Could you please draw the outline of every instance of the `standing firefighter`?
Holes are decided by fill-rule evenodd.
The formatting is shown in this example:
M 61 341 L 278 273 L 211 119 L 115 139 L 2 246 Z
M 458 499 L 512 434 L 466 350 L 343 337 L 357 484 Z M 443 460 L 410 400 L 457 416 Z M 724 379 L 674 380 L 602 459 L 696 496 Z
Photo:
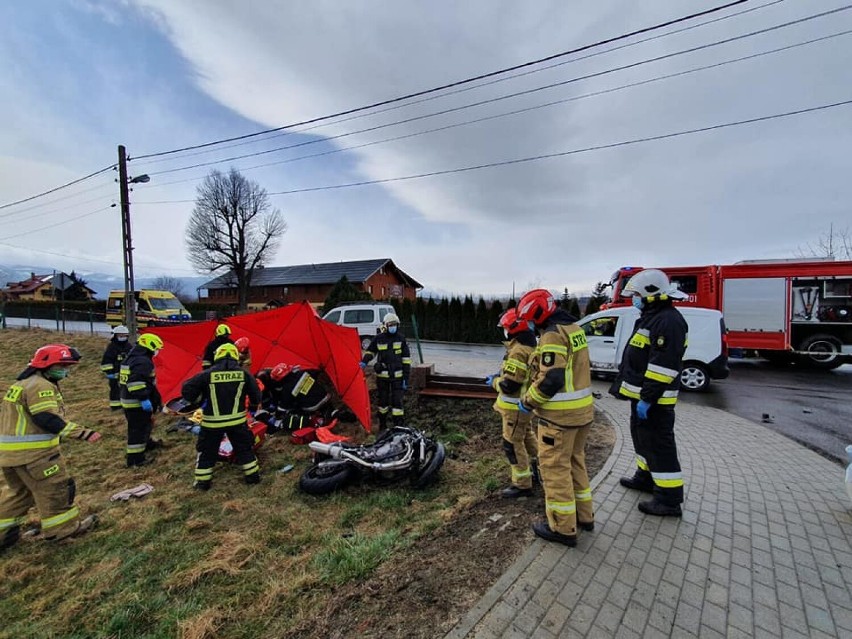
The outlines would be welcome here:
M 223 344 L 233 344 L 231 337 L 231 329 L 226 323 L 219 323 L 215 330 L 215 337 L 207 345 L 204 352 L 202 360 L 202 370 L 210 367 L 213 363 L 216 350 Z
M 634 306 L 642 311 L 634 327 L 634 333 L 624 351 L 618 377 L 610 391 L 631 400 L 630 428 L 638 466 L 633 476 L 621 478 L 620 483 L 625 487 L 653 493 L 653 500 L 638 503 L 639 510 L 647 514 L 680 517 L 683 498 L 683 479 L 674 435 L 675 407 L 678 395 L 680 372 L 687 342 L 687 323 L 672 303 L 672 299 L 682 299 L 685 294 L 672 287 L 666 274 L 656 269 L 647 269 L 633 276 L 624 288 L 622 295 L 632 297 Z
M 42 534 L 46 540 L 57 540 L 83 534 L 95 525 L 96 517 L 92 515 L 80 521 L 78 506 L 74 505 L 76 487 L 74 479 L 69 476 L 59 445 L 60 439 L 70 437 L 94 443 L 100 439 L 100 434 L 65 419 L 65 412 L 59 382 L 80 359 L 80 353 L 64 344 L 49 344 L 38 349 L 26 368 L 6 392 L 0 407 L 0 466 L 5 483 L 0 491 L 0 551 L 10 547 L 20 539 L 20 527 L 29 509 L 34 505 L 39 513 Z
M 195 471 L 194 489 L 210 490 L 215 465 L 223 435 L 227 436 L 233 447 L 235 462 L 241 466 L 247 485 L 260 483 L 259 465 L 253 450 L 254 438 L 247 425 L 246 397 L 248 400 L 248 411 L 255 411 L 261 400 L 261 393 L 255 378 L 238 364 L 239 354 L 234 344 L 223 344 L 214 352 L 214 365 L 185 382 L 182 388 L 182 397 L 193 403 L 203 403 L 203 414 L 197 448 L 198 453 Z
M 120 367 L 119 383 L 121 388 L 121 402 L 127 422 L 126 466 L 130 467 L 141 466 L 151 461 L 145 458 L 145 452 L 160 444 L 151 439 L 154 413 L 162 409 L 162 400 L 156 385 L 156 374 L 153 359 L 163 347 L 163 340 L 155 334 L 147 333 L 139 336 L 137 343 L 130 351 Z
M 411 360 L 409 347 L 404 336 L 398 332 L 400 321 L 395 313 L 387 313 L 383 320 L 384 330 L 372 339 L 361 361 L 361 367 L 364 368 L 374 357 L 378 358 L 374 366 L 376 378 L 379 420 L 379 429 L 384 430 L 387 426 L 388 413 L 392 412 L 392 425 L 403 425 L 404 419 L 403 397 L 410 378 Z
M 499 393 L 493 407 L 502 417 L 502 428 L 503 448 L 510 465 L 512 484 L 500 492 L 503 497 L 514 498 L 532 494 L 533 465 L 536 454 L 536 435 L 531 423 L 531 416 L 519 410 L 520 399 L 526 392 L 530 374 L 529 364 L 533 356 L 536 345 L 535 335 L 526 322 L 518 321 L 516 308 L 511 308 L 500 317 L 498 325 L 504 331 L 506 352 L 499 375 L 487 377 L 486 382 Z
M 118 410 L 122 409 L 120 394 L 119 376 L 121 364 L 133 346 L 129 341 L 129 331 L 126 326 L 120 325 L 112 329 L 112 337 L 106 348 L 102 358 L 101 367 L 109 383 L 109 405 L 112 410 Z
M 538 435 L 539 468 L 544 489 L 547 521 L 533 524 L 535 536 L 574 547 L 577 542 L 577 527 L 590 531 L 594 529 L 594 516 L 591 491 L 585 463 L 585 445 L 594 415 L 594 401 L 591 388 L 590 363 L 584 331 L 576 323 L 576 318 L 557 307 L 552 294 L 541 288 L 524 294 L 518 305 L 518 320 L 533 322 L 541 338 L 534 356 L 530 385 L 519 406 L 522 411 L 534 411 Z

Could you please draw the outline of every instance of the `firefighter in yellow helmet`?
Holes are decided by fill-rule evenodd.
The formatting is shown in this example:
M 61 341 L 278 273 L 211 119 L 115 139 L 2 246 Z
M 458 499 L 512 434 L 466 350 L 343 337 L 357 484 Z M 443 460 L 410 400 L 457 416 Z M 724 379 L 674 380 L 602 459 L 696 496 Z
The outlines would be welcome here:
M 79 352 L 65 344 L 49 344 L 38 349 L 27 367 L 8 388 L 0 406 L 0 463 L 4 484 L 0 490 L 0 552 L 14 545 L 20 539 L 20 528 L 29 509 L 34 506 L 38 509 L 42 536 L 48 540 L 57 540 L 82 534 L 95 526 L 96 517 L 92 514 L 81 521 L 78 507 L 74 504 L 76 489 L 75 480 L 69 476 L 59 443 L 61 438 L 75 438 L 94 443 L 101 438 L 98 432 L 82 428 L 74 422 L 66 420 L 63 399 L 58 383 L 81 358 Z
M 156 373 L 153 359 L 163 347 L 163 340 L 158 336 L 148 332 L 139 336 L 136 344 L 130 351 L 120 367 L 119 380 L 121 395 L 121 401 L 128 427 L 127 433 L 126 460 L 127 467 L 134 467 L 144 465 L 152 460 L 146 458 L 146 451 L 157 447 L 162 443 L 151 438 L 154 414 L 162 409 L 162 400 L 156 385 Z
M 585 463 L 585 445 L 594 415 L 594 399 L 592 395 L 589 355 L 584 331 L 576 323 L 576 318 L 558 307 L 551 293 L 542 288 L 525 293 L 518 305 L 518 320 L 532 322 L 541 337 L 533 361 L 533 371 L 528 389 L 519 406 L 522 411 L 534 411 L 538 434 L 539 469 L 545 493 L 546 521 L 534 524 L 533 531 L 536 536 L 572 547 L 577 544 L 577 527 L 589 531 L 594 530 L 594 516 L 591 490 Z
M 198 454 L 195 470 L 194 488 L 205 491 L 210 489 L 215 465 L 222 437 L 226 434 L 233 447 L 235 460 L 242 470 L 247 484 L 256 484 L 260 482 L 259 465 L 253 450 L 254 438 L 247 425 L 247 403 L 249 411 L 255 411 L 261 401 L 261 392 L 255 378 L 239 364 L 239 352 L 234 344 L 227 343 L 219 346 L 215 352 L 213 365 L 185 382 L 182 388 L 182 397 L 191 403 L 202 403 L 203 412 L 197 448 Z
M 511 308 L 500 317 L 498 325 L 502 330 L 506 339 L 506 352 L 499 375 L 486 377 L 486 383 L 499 393 L 493 407 L 502 417 L 503 428 L 502 432 L 503 448 L 511 468 L 511 485 L 501 491 L 502 497 L 513 498 L 532 495 L 533 465 L 537 452 L 536 435 L 531 423 L 531 416 L 519 410 L 520 399 L 526 391 L 530 375 L 529 365 L 536 346 L 535 335 L 526 322 L 518 321 L 516 308 Z
M 202 369 L 206 369 L 212 365 L 215 353 L 219 346 L 226 344 L 234 344 L 231 335 L 231 329 L 226 323 L 220 323 L 216 326 L 215 333 L 215 337 L 206 345 L 202 360 Z

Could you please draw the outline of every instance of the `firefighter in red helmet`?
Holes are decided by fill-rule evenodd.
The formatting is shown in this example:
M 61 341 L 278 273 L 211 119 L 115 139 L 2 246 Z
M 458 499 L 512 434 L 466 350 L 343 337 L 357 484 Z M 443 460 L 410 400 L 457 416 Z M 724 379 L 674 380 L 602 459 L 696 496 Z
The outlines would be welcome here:
M 57 540 L 82 534 L 95 526 L 96 517 L 91 515 L 81 520 L 78 508 L 74 503 L 76 490 L 75 480 L 69 476 L 59 445 L 60 439 L 69 437 L 96 443 L 101 435 L 66 419 L 59 383 L 81 359 L 79 352 L 65 344 L 49 344 L 38 349 L 26 368 L 6 392 L 0 410 L 0 469 L 6 484 L 0 491 L 0 552 L 16 543 L 20 536 L 20 527 L 29 509 L 34 505 L 39 512 L 41 533 L 46 540 Z
M 524 496 L 532 494 L 533 466 L 537 449 L 535 432 L 532 427 L 530 415 L 519 410 L 519 403 L 526 390 L 530 375 L 530 364 L 536 345 L 535 335 L 526 321 L 520 321 L 517 316 L 517 308 L 510 308 L 499 318 L 498 326 L 504 333 L 506 351 L 499 375 L 491 375 L 486 378 L 486 383 L 498 392 L 498 397 L 492 408 L 501 415 L 503 448 L 511 469 L 511 485 L 501 491 L 502 497 L 511 498 Z
M 535 523 L 533 529 L 536 536 L 572 547 L 577 544 L 577 527 L 590 531 L 594 528 L 592 495 L 585 462 L 585 445 L 594 415 L 594 399 L 592 395 L 589 355 L 584 331 L 576 323 L 577 319 L 557 306 L 552 294 L 544 289 L 537 289 L 524 294 L 518 305 L 518 319 L 532 322 L 540 337 L 533 361 L 533 371 L 528 388 L 519 405 L 520 411 L 532 411 L 538 432 L 538 448 L 539 468 L 544 489 L 547 521 Z
M 234 343 L 237 349 L 239 356 L 239 365 L 250 371 L 252 363 L 252 361 L 249 338 L 244 336 L 236 340 Z

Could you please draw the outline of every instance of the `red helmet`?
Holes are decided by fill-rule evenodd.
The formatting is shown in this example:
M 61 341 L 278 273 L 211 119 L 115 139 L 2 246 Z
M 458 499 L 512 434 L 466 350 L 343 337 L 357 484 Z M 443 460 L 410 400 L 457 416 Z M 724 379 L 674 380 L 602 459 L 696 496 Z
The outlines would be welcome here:
M 500 316 L 498 323 L 498 326 L 502 328 L 510 335 L 513 335 L 528 330 L 528 324 L 519 320 L 517 313 L 517 308 L 510 308 Z
M 234 342 L 234 344 L 239 352 L 239 353 L 244 354 L 248 351 L 250 346 L 250 342 L 248 337 L 241 337 Z
M 270 372 L 270 378 L 275 381 L 280 381 L 290 373 L 299 370 L 299 367 L 283 362 L 274 366 Z
M 535 289 L 523 295 L 517 306 L 518 319 L 522 321 L 532 321 L 536 326 L 540 325 L 552 315 L 556 311 L 557 306 L 552 294 L 548 291 L 544 289 Z
M 46 369 L 54 365 L 59 364 L 69 365 L 78 363 L 82 356 L 76 349 L 63 344 L 49 344 L 40 348 L 36 351 L 28 365 L 29 367 L 37 369 Z

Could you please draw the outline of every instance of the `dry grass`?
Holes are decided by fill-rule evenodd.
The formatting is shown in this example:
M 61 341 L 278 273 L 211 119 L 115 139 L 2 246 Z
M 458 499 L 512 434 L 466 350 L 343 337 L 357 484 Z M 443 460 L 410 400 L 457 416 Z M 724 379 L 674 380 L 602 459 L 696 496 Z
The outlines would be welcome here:
M 132 471 L 124 468 L 124 417 L 107 409 L 107 385 L 98 367 L 106 339 L 83 335 L 62 338 L 82 351 L 84 360 L 62 385 L 69 418 L 103 433 L 102 441 L 92 445 L 74 440 L 62 445 L 70 469 L 78 484 L 78 503 L 84 513 L 97 512 L 101 523 L 92 533 L 66 544 L 50 545 L 35 541 L 23 542 L 2 556 L 3 578 L 0 583 L 0 638 L 180 637 L 184 639 L 282 637 L 307 623 L 333 597 L 335 580 L 365 580 L 375 569 L 376 556 L 385 562 L 420 537 L 443 526 L 506 480 L 506 467 L 494 433 L 499 432 L 499 420 L 486 402 L 459 405 L 458 414 L 447 414 L 446 405 L 411 402 L 416 424 L 453 443 L 438 486 L 418 493 L 405 486 L 352 488 L 326 498 L 313 498 L 297 491 L 298 477 L 310 453 L 280 437 L 270 437 L 258 455 L 264 474 L 260 486 L 244 486 L 237 468 L 218 464 L 210 493 L 196 493 L 191 487 L 195 454 L 193 437 L 184 433 L 164 433 L 168 418 L 161 417 L 154 434 L 168 443 L 153 465 Z M 39 330 L 0 330 L 0 389 L 5 390 L 38 346 L 57 340 L 55 333 Z M 111 503 L 110 495 L 143 482 L 152 484 L 155 491 L 142 499 Z M 337 564 L 345 561 L 352 573 L 334 573 Z M 292 462 L 297 468 L 283 475 L 276 470 Z

